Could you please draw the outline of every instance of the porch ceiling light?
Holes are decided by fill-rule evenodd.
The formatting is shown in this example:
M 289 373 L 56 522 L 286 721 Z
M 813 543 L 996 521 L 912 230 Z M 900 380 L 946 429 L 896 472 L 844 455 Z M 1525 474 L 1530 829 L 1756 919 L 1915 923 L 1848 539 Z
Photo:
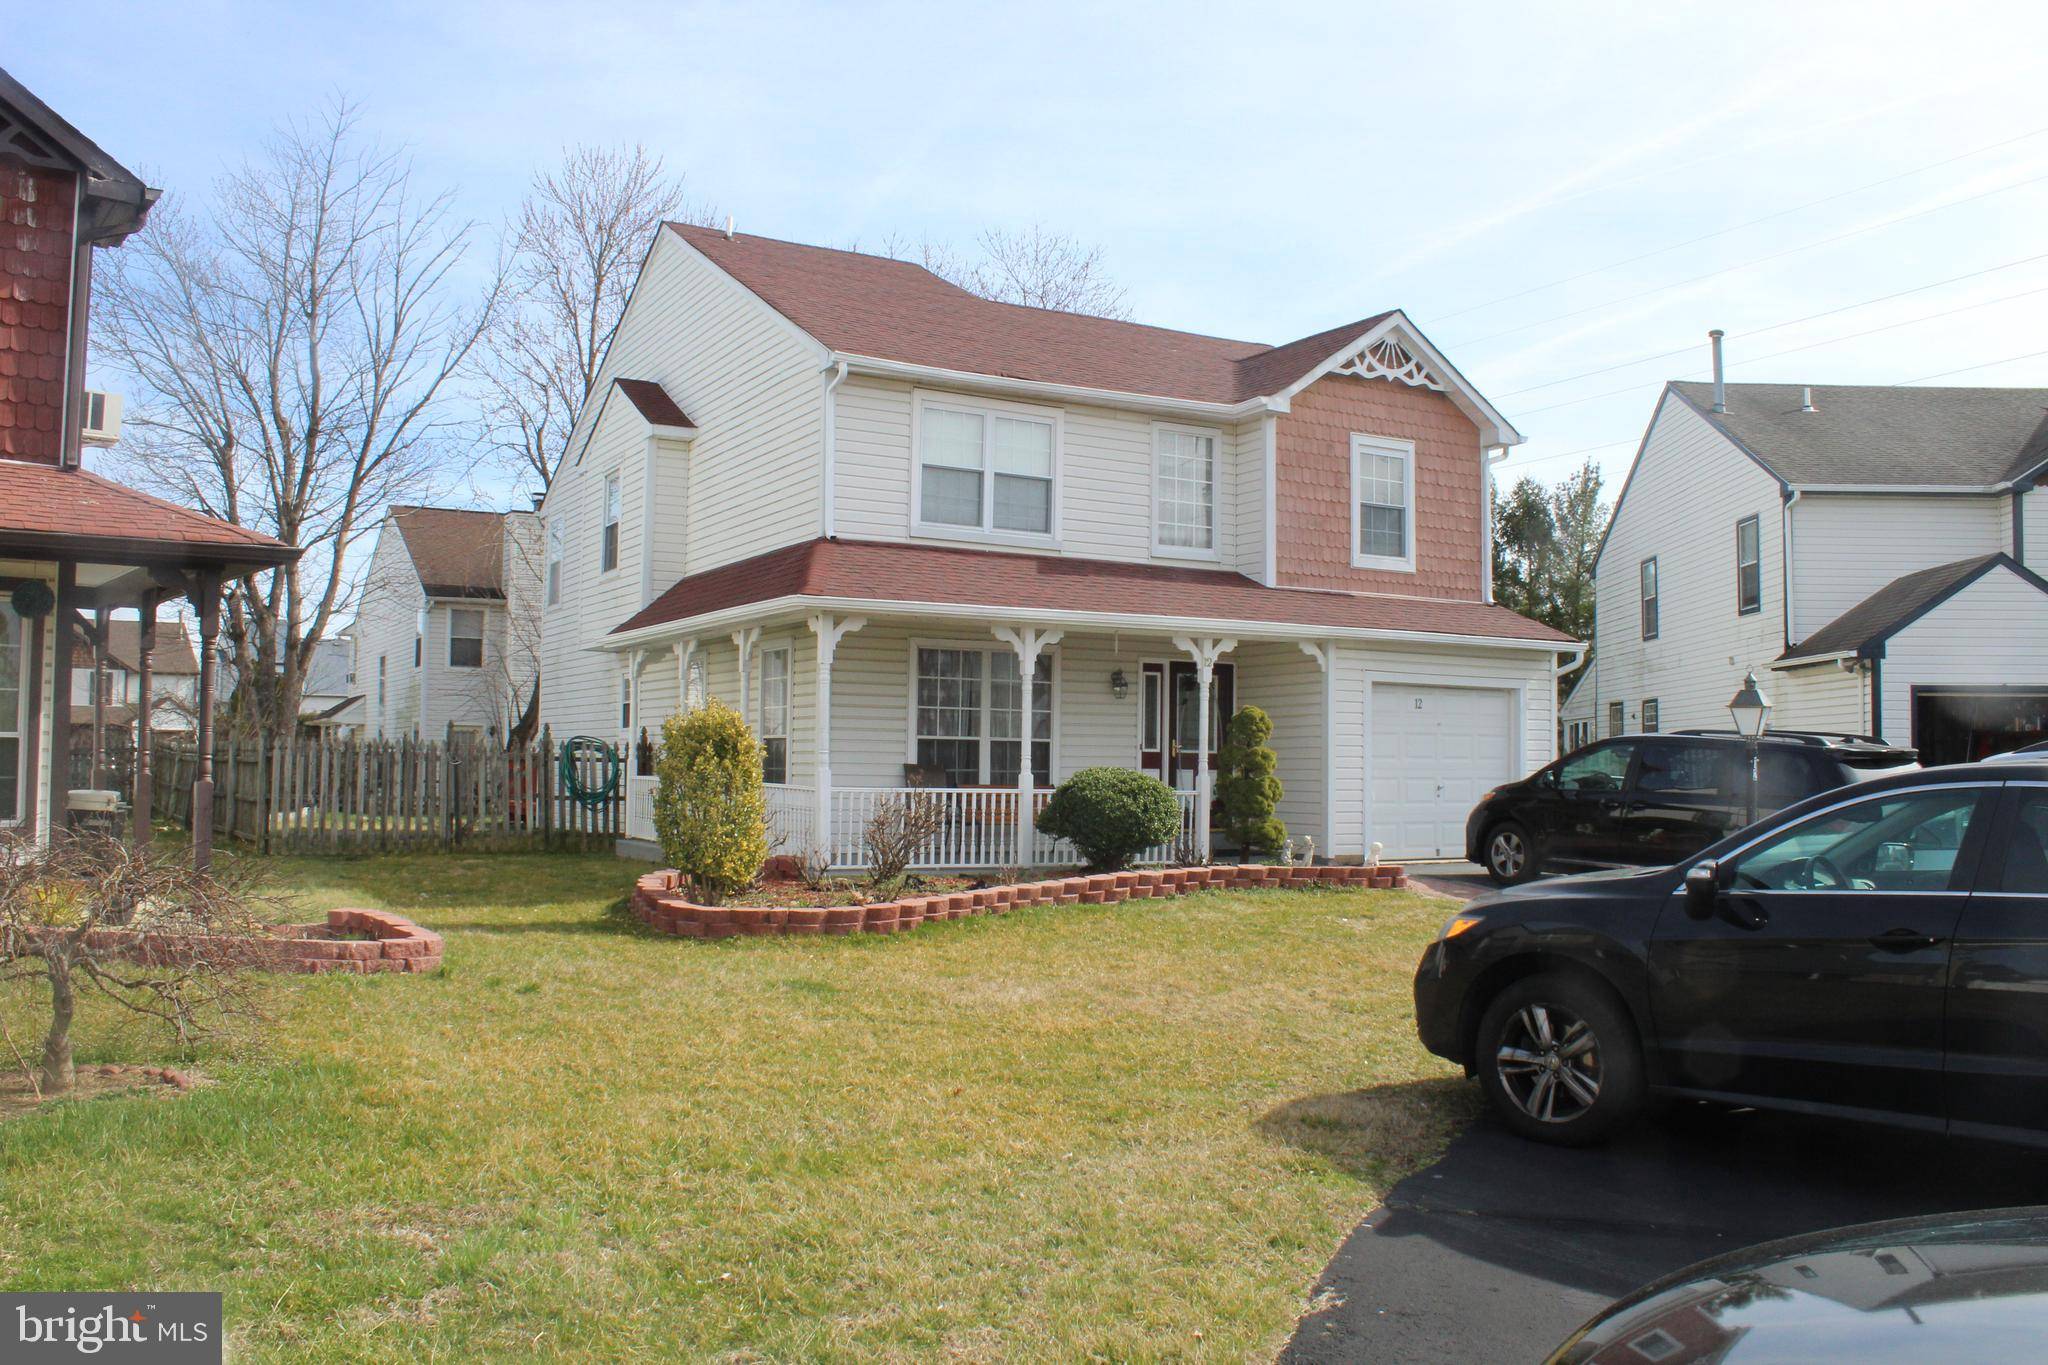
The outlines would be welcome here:
M 1121 668 L 1116 668 L 1110 676 L 1110 688 L 1114 699 L 1120 701 L 1127 698 L 1129 691 L 1129 680 Z
M 1728 709 L 1737 730 L 1744 738 L 1757 739 L 1763 734 L 1772 707 L 1769 699 L 1759 688 L 1754 672 L 1750 671 L 1746 675 L 1741 690 L 1728 702 Z

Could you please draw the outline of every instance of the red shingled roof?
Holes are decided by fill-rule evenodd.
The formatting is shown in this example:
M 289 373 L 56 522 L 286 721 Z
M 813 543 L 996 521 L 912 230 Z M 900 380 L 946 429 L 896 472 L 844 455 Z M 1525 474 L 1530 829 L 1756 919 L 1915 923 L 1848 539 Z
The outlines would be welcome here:
M 433 597 L 503 598 L 504 514 L 489 511 L 392 505 L 388 517 L 398 529 L 425 592 Z
M 690 427 L 695 426 L 661 384 L 655 381 L 623 378 L 614 381 L 648 423 L 659 426 Z
M 1568 643 L 1571 637 L 1495 604 L 1265 587 L 1240 573 L 1124 562 L 820 538 L 683 578 L 612 633 L 679 622 L 722 610 L 792 596 L 1008 609 L 1104 613 L 1235 621 Z
M 907 261 L 670 223 L 670 229 L 819 342 L 836 351 L 971 373 L 1194 401 L 1232 403 L 1276 393 L 1313 369 L 1339 346 L 1390 316 L 1385 312 L 1278 347 L 982 299 Z
M 34 549 L 33 542 L 46 537 L 67 542 L 107 541 L 111 555 L 142 541 L 158 552 L 192 552 L 203 558 L 273 563 L 291 560 L 298 553 L 273 538 L 144 493 L 80 469 L 66 469 L 47 464 L 0 460 L 0 541 L 27 536 L 31 542 L 11 541 L 21 549 Z

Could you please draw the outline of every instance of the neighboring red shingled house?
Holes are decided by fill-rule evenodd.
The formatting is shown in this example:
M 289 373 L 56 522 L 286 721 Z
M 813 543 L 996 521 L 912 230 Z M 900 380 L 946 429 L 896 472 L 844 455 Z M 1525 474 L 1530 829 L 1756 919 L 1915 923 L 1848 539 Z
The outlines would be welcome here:
M 74 743 L 72 669 L 108 636 L 113 609 L 133 608 L 152 623 L 162 598 L 190 598 L 201 622 L 201 663 L 211 663 L 217 637 L 222 580 L 288 562 L 298 553 L 269 537 L 203 515 L 84 471 L 80 462 L 90 287 L 94 253 L 141 229 L 157 194 L 5 72 L 0 70 L 0 409 L 0 661 L 0 819 L 0 826 L 43 840 L 64 823 L 68 746 Z M 211 779 L 207 753 L 211 729 L 211 667 L 202 667 L 197 720 L 203 756 L 195 796 L 194 854 L 203 865 L 210 854 Z M 135 833 L 145 838 L 150 815 L 146 774 L 135 786 Z M 149 673 L 138 670 L 138 710 L 149 714 Z
M 1182 791 L 1185 844 L 1211 847 L 1211 755 L 1229 714 L 1249 702 L 1270 714 L 1284 788 L 1280 817 L 1323 858 L 1460 856 L 1465 816 L 1480 792 L 1548 760 L 1554 751 L 1555 664 L 1579 644 L 1491 601 L 1488 462 L 1522 437 L 1401 312 L 1384 310 L 1277 346 L 984 300 L 910 262 L 672 223 L 655 234 L 633 295 L 542 509 L 546 549 L 542 717 L 558 734 L 597 733 L 632 743 L 671 712 L 716 695 L 740 707 L 762 738 L 775 832 L 787 849 L 857 866 L 865 821 L 907 783 L 943 791 L 952 833 L 928 865 L 996 868 L 1073 856 L 1033 828 L 1042 791 L 1083 767 L 1113 765 L 1149 771 Z M 628 829 L 650 837 L 652 777 L 629 779 Z

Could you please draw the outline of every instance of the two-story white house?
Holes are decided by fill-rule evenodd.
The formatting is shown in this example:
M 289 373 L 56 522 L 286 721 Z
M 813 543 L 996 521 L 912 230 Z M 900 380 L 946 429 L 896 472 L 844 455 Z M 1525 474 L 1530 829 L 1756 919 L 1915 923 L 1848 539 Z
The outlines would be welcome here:
M 544 505 L 542 715 L 558 739 L 581 733 L 629 743 L 673 711 L 715 695 L 740 709 L 763 739 L 775 832 L 788 852 L 824 851 L 841 867 L 861 861 L 860 831 L 877 802 L 911 784 L 943 792 L 952 817 L 940 864 L 1000 866 L 1061 860 L 1032 824 L 1048 788 L 1079 768 L 1113 764 L 1152 772 L 1183 790 L 1184 838 L 1208 838 L 1210 765 L 1219 719 L 1252 702 L 1273 716 L 1289 830 L 1337 858 L 1457 856 L 1466 812 L 1481 791 L 1552 756 L 1558 656 L 1577 644 L 1490 601 L 1487 460 L 1522 438 L 1402 314 L 1387 312 L 1277 347 L 989 301 L 903 261 L 672 224 L 661 227 Z M 630 778 L 629 832 L 651 839 L 652 777 Z
M 1562 711 L 1568 745 L 1606 734 L 1729 724 L 1726 703 L 1753 669 L 1773 703 L 1772 727 L 1865 735 L 1916 746 L 1927 764 L 1973 759 L 2048 735 L 2048 585 L 2031 566 L 2048 563 L 2048 505 L 2034 485 L 2048 466 L 2048 389 L 1723 384 L 1667 384 L 1621 493 L 1596 561 L 1596 630 L 1593 656 Z
M 349 635 L 354 649 L 352 696 L 361 696 L 361 706 L 348 706 L 345 718 L 369 738 L 443 738 L 503 742 L 530 700 L 538 669 L 538 519 L 532 514 L 393 505 L 381 525 Z

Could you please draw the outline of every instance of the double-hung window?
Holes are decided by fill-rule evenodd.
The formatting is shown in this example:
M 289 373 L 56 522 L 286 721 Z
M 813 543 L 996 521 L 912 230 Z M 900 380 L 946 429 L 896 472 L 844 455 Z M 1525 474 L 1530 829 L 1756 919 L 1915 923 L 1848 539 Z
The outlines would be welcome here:
M 454 608 L 449 611 L 449 644 L 448 665 L 453 668 L 482 668 L 484 661 L 485 612 L 480 609 Z
M 706 670 L 704 659 L 692 657 L 687 667 L 682 690 L 683 710 L 687 712 L 700 709 L 706 704 L 707 694 Z
M 1031 684 L 1028 711 L 1017 656 L 1010 650 L 918 647 L 913 715 L 915 761 L 922 766 L 944 770 L 951 786 L 1015 785 L 1028 743 L 1034 782 L 1042 787 L 1051 783 L 1053 720 L 1053 661 L 1050 652 L 1040 654 Z
M 24 623 L 8 603 L 0 601 L 0 825 L 21 820 L 21 789 L 23 758 L 24 699 L 23 660 Z
M 1759 516 L 1751 515 L 1738 522 L 1736 529 L 1736 557 L 1738 614 L 1753 614 L 1761 609 Z
M 987 406 L 920 398 L 917 405 L 918 459 L 916 519 L 923 529 L 1007 537 L 1051 537 L 1054 532 L 1058 424 L 1052 415 L 1011 405 Z
M 1153 427 L 1155 472 L 1154 551 L 1164 555 L 1213 558 L 1216 550 L 1216 490 L 1219 460 L 1217 433 L 1202 429 L 1159 424 Z
M 791 649 L 787 646 L 762 649 L 760 656 L 760 690 L 758 731 L 763 749 L 763 781 L 780 785 L 788 781 L 790 715 L 791 707 Z
M 620 525 L 622 518 L 622 497 L 620 475 L 615 472 L 605 477 L 603 494 L 600 571 L 605 572 L 616 570 L 619 562 Z
M 1646 733 L 1655 733 L 1659 731 L 1660 717 L 1660 707 L 1659 700 L 1655 698 L 1643 699 L 1641 704 L 1642 730 Z
M 545 567 L 545 600 L 547 605 L 556 605 L 560 603 L 563 556 L 563 530 L 561 517 L 557 516 L 549 519 L 546 530 Z
M 1608 718 L 1607 723 L 1608 735 L 1611 737 L 1620 735 L 1625 727 L 1624 702 L 1615 701 L 1608 704 Z
M 1657 559 L 1653 556 L 1642 561 L 1639 570 L 1639 580 L 1641 623 L 1641 638 L 1646 641 L 1658 638 L 1659 630 L 1659 588 Z
M 1410 572 L 1415 570 L 1414 503 L 1414 443 L 1356 433 L 1351 437 L 1352 531 L 1352 560 L 1354 567 Z

